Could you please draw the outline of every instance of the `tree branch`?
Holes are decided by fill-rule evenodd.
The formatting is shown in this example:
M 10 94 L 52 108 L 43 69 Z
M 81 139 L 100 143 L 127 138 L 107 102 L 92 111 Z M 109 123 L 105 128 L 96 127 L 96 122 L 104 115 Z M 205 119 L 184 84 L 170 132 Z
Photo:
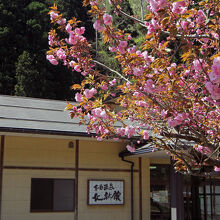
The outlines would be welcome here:
M 121 10 L 122 9 L 117 8 L 117 6 L 113 3 L 115 8 L 117 11 L 118 12 L 128 18 L 133 20 L 134 21 L 138 22 L 140 25 L 146 28 L 149 28 L 145 25 L 144 21 L 143 21 L 128 14 Z M 194 34 L 190 35 L 182 35 L 178 34 L 175 36 L 179 38 L 184 37 L 192 39 L 205 38 L 214 39 L 210 36 L 205 34 L 203 35 Z M 170 32 L 166 31 L 161 30 L 163 31 L 162 32 L 168 35 L 170 35 Z
M 165 133 L 165 132 L 160 135 L 163 135 L 166 137 L 171 138 L 181 139 L 189 141 L 195 141 L 193 142 L 198 143 L 200 144 L 204 143 L 204 140 L 202 140 L 199 138 L 194 137 L 185 135 L 170 133 Z M 217 148 L 216 147 L 215 145 L 209 143 L 205 143 L 207 146 L 213 149 Z
M 91 61 L 105 68 L 106 69 L 107 69 L 112 72 L 116 74 L 122 79 L 131 84 L 132 84 L 130 81 L 118 72 L 112 69 L 104 64 L 99 62 L 100 61 L 93 60 Z

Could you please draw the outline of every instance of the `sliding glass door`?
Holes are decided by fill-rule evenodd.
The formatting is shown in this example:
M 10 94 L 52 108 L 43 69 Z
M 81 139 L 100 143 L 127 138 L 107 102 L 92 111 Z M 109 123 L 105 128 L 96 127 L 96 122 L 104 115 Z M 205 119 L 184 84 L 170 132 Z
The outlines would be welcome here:
M 152 164 L 150 166 L 150 193 L 151 199 L 150 197 L 151 203 L 151 220 L 169 220 L 171 219 L 170 208 L 170 180 L 169 182 L 170 176 L 170 165 Z

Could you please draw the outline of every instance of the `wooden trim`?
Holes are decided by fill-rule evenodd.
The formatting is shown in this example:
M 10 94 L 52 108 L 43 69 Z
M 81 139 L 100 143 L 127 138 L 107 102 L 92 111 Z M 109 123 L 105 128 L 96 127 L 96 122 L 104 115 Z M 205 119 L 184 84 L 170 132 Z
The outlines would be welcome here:
M 19 166 L 7 165 L 2 167 L 5 169 L 25 169 L 34 170 L 60 170 L 75 171 L 76 169 L 77 168 L 63 167 L 48 167 L 32 166 Z M 78 171 L 82 171 L 97 172 L 130 172 L 130 169 L 119 169 L 103 168 L 78 168 Z M 137 169 L 133 171 L 136 172 L 140 172 Z
M 130 169 L 118 169 L 104 168 L 79 168 L 79 171 L 93 171 L 97 172 L 95 171 L 99 172 L 97 171 L 102 172 L 129 172 L 130 174 Z M 134 170 L 134 172 L 139 172 L 139 170 Z
M 66 167 L 68 168 L 62 167 L 43 167 L 35 166 L 37 167 L 33 166 L 12 166 L 8 165 L 10 166 L 5 166 L 2 168 L 7 169 L 23 169 L 27 170 L 25 169 L 30 170 L 64 170 L 71 171 L 75 171 L 75 168 L 70 168 Z
M 32 211 L 31 209 L 30 213 L 51 213 L 49 214 L 54 213 L 63 213 L 61 212 L 66 213 L 71 213 L 69 212 L 74 213 L 74 210 L 68 210 L 64 211 L 66 210 L 62 211 L 64 210 L 60 211 L 48 210 L 36 210 Z
M 73 219 L 78 220 L 78 187 L 79 183 L 78 179 L 79 175 L 79 140 L 76 140 L 76 144 L 75 157 L 75 218 Z
M 5 136 L 3 136 L 5 135 L 1 136 L 1 145 L 0 160 L 0 220 L 1 220 L 1 215 L 2 211 L 1 213 L 2 209 L 1 211 L 2 207 L 2 195 L 3 179 L 3 170 L 4 160 L 4 156 L 5 140 Z
M 142 220 L 142 159 L 143 158 L 139 157 L 139 220 Z

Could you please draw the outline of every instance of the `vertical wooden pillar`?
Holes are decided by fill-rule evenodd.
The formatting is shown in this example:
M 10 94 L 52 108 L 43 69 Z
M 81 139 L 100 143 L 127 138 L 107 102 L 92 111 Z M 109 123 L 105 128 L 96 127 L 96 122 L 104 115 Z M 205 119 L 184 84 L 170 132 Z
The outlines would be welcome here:
M 78 182 L 79 166 L 79 140 L 76 140 L 75 158 L 75 220 L 78 220 L 78 184 L 79 186 Z
M 142 159 L 143 158 L 139 157 L 139 220 L 142 220 Z
M 183 189 L 184 191 L 183 177 L 184 176 L 179 173 L 176 173 L 174 169 L 173 170 L 172 161 L 171 163 L 170 174 L 171 180 L 170 178 L 170 183 L 171 201 L 171 220 L 184 220 L 184 206 Z
M 3 165 L 4 153 L 5 138 L 4 134 L 2 137 L 1 135 L 1 148 L 0 153 L 1 151 L 0 156 L 0 220 L 1 220 L 2 206 L 2 195 L 3 179 L 3 167 L 4 163 Z

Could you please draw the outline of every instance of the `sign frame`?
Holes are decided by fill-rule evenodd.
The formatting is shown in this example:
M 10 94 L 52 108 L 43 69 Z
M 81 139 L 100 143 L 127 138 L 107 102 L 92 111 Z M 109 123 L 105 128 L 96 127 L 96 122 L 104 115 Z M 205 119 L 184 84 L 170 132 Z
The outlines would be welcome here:
M 121 179 L 88 179 L 87 182 L 87 205 L 95 206 L 98 205 L 115 205 L 113 206 L 118 205 L 124 205 L 125 203 L 125 181 Z M 108 203 L 102 203 L 104 204 L 96 203 L 90 203 L 90 194 L 91 196 L 90 182 L 96 182 L 98 183 L 103 182 L 107 183 L 106 182 L 112 183 L 110 182 L 119 182 L 123 185 L 122 188 L 123 192 L 122 201 L 120 204 Z

